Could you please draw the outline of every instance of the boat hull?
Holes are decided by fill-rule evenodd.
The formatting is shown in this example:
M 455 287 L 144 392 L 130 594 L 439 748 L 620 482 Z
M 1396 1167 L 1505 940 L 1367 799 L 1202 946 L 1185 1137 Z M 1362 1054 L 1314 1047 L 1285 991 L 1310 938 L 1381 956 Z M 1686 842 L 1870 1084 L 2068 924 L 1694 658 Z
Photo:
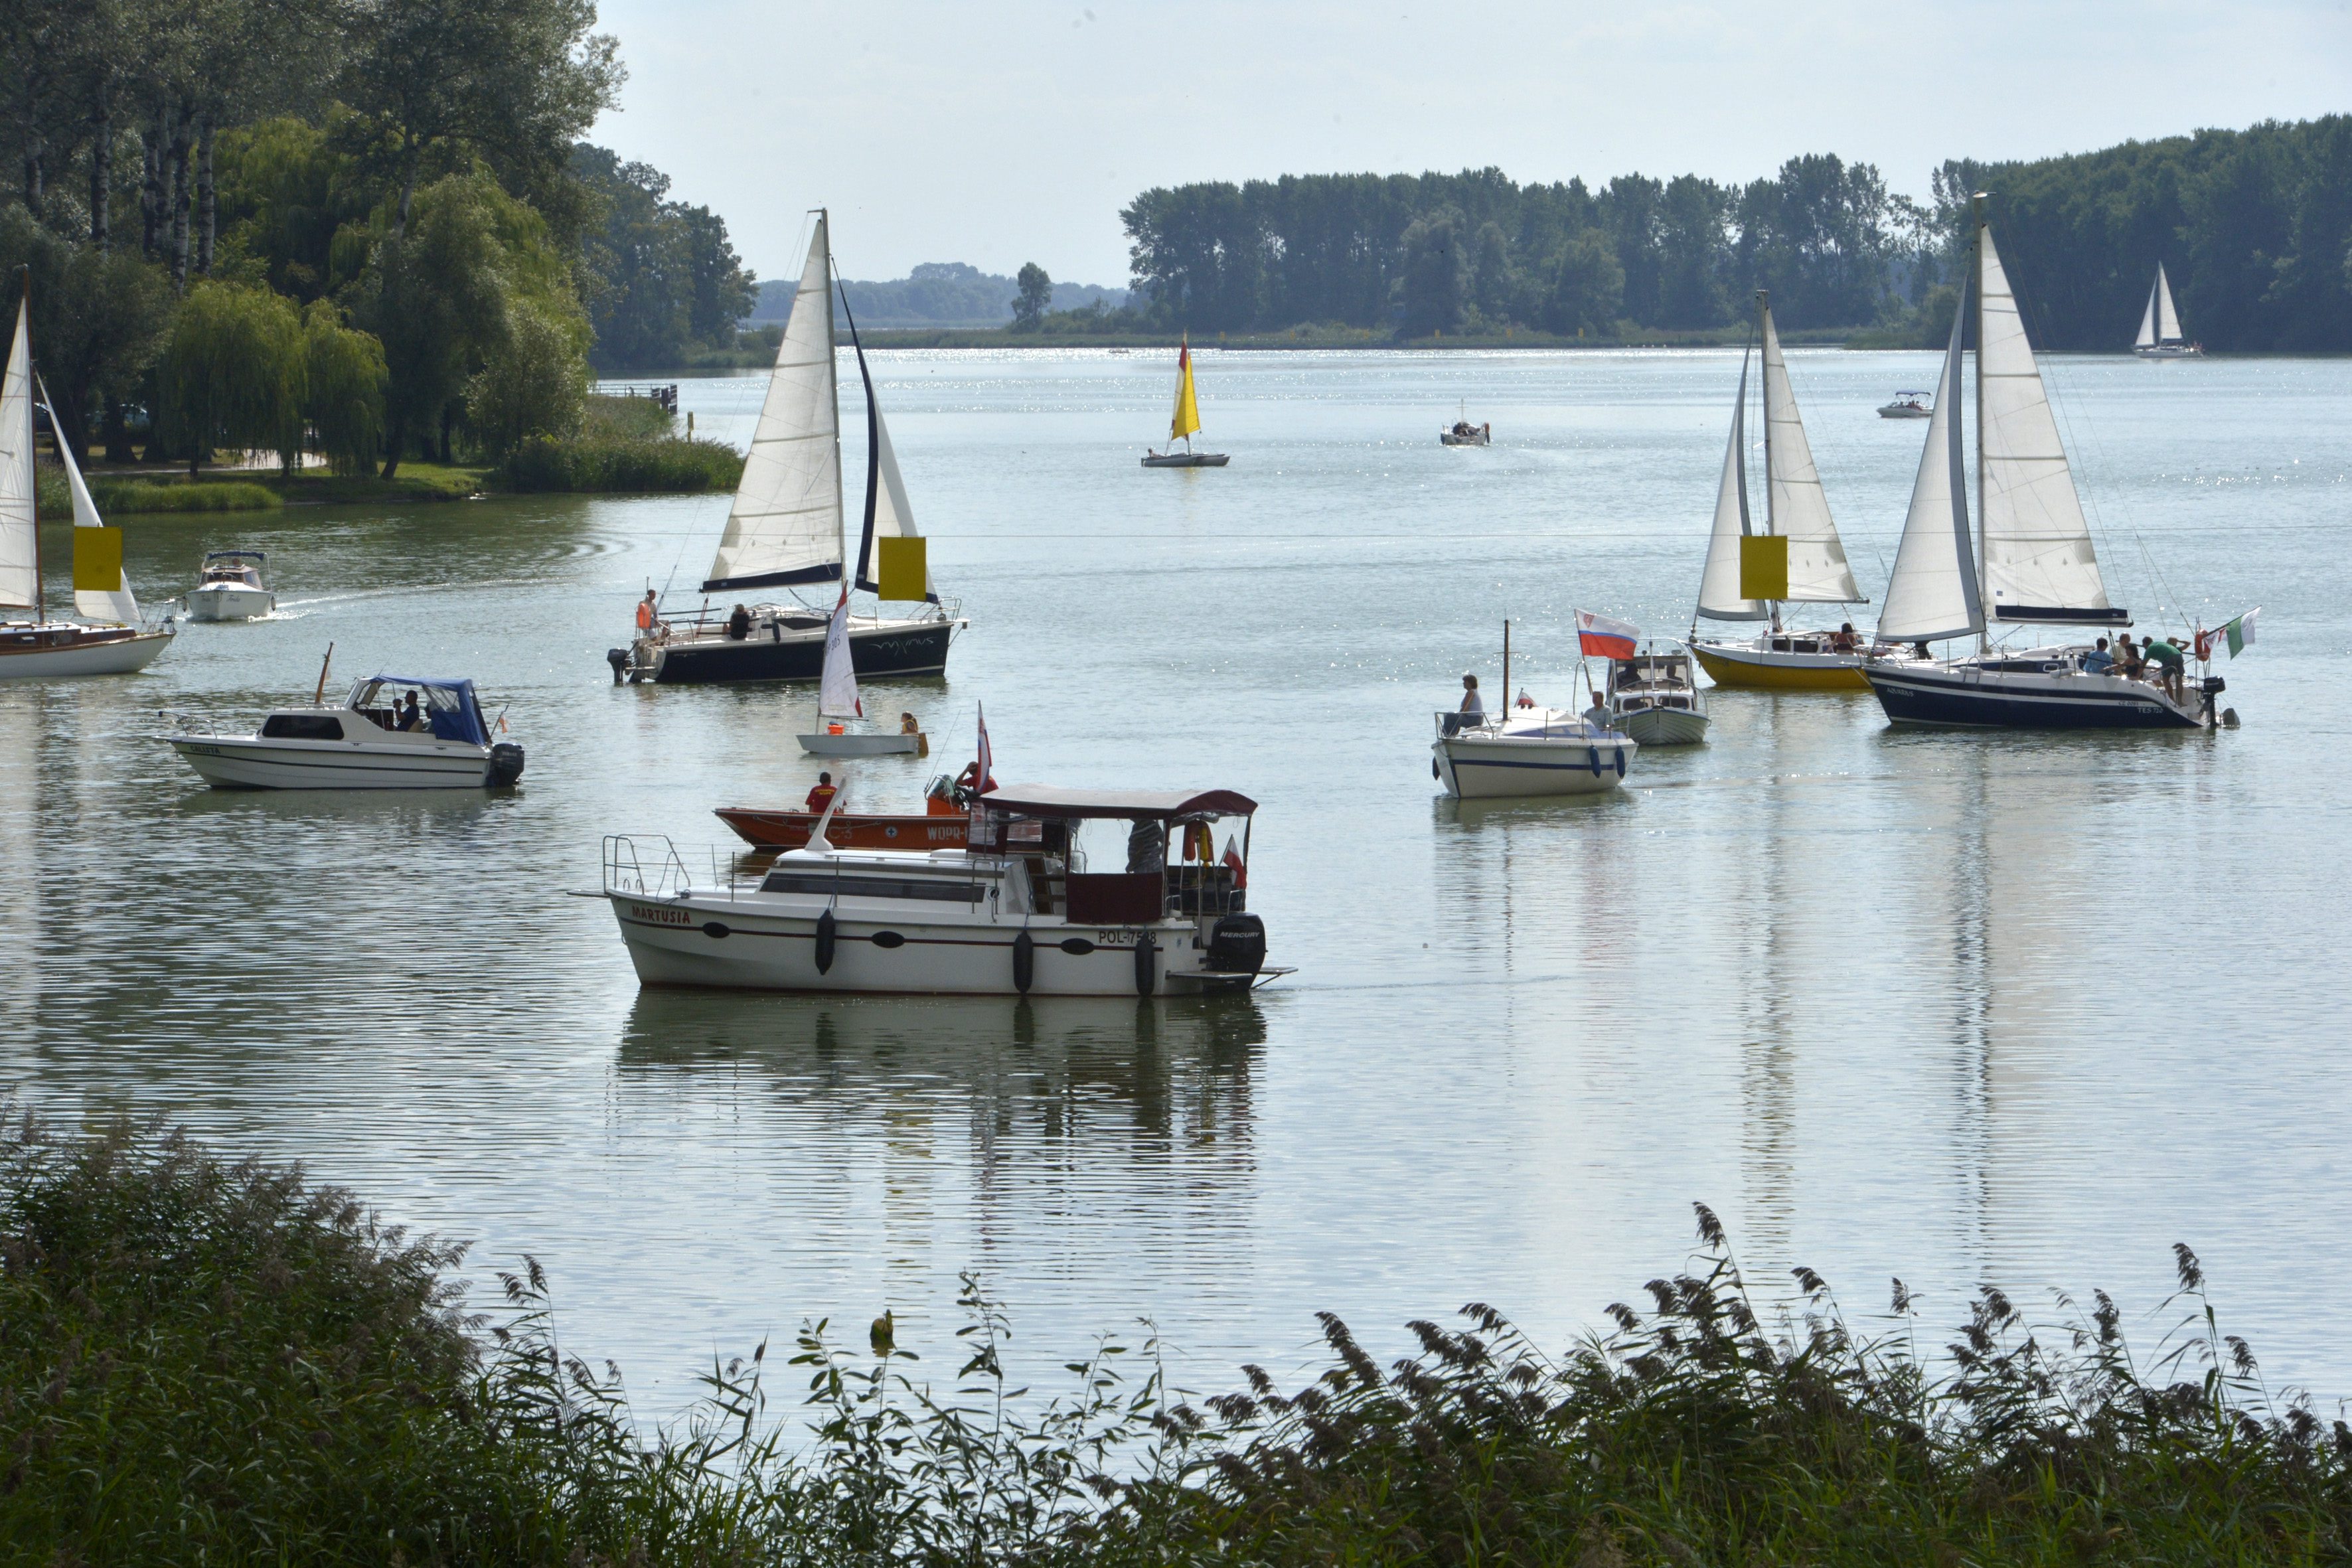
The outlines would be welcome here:
M 1708 720 L 1704 713 L 1680 709 L 1647 708 L 1614 715 L 1612 722 L 1643 747 L 1692 745 L 1705 742 Z
M 1141 459 L 1141 466 L 1148 468 L 1222 468 L 1228 465 L 1230 455 L 1207 453 L 1149 454 Z
M 235 585 L 215 584 L 193 589 L 185 597 L 190 620 L 204 622 L 222 622 L 246 620 L 265 616 L 274 612 L 274 595 L 266 590 Z
M 1820 654 L 1780 651 L 1749 644 L 1692 642 L 1688 646 L 1712 680 L 1719 686 L 1760 689 L 1832 691 L 1861 691 L 1870 689 L 1862 670 L 1862 654 Z
M 969 844 L 969 814 L 926 816 L 836 813 L 827 827 L 827 839 L 840 848 L 918 849 L 963 848 Z M 715 814 L 744 841 L 759 848 L 794 849 L 805 847 L 817 818 L 817 813 L 718 807 Z
M 1453 447 L 1488 447 L 1491 443 L 1490 437 L 1483 434 L 1465 437 L 1455 435 L 1450 432 L 1440 432 L 1441 446 Z
M 132 673 L 142 669 L 163 651 L 173 637 L 170 631 L 68 636 L 52 627 L 21 629 L 0 627 L 0 679 L 64 678 Z M 77 627 L 72 630 L 88 635 L 92 629 Z
M 2175 346 L 2136 347 L 2133 353 L 2141 359 L 2163 361 L 2192 359 L 2205 357 L 2200 347 Z
M 1556 740 L 1455 735 L 1433 742 L 1433 770 L 1448 794 L 1462 800 L 1597 795 L 1619 788 L 1639 746 L 1630 739 L 1614 737 Z
M 1890 721 L 1898 724 L 1960 728 L 2054 730 L 2194 729 L 2207 727 L 2200 698 L 2195 706 L 2174 703 L 2167 693 L 2144 681 L 2064 669 L 2051 672 L 1975 668 L 1969 666 L 1912 661 L 1896 664 L 1874 663 L 1865 673 Z
M 808 631 L 791 631 L 765 639 L 697 638 L 667 643 L 639 643 L 635 662 L 642 678 L 664 684 L 705 684 L 768 681 L 815 681 L 822 676 L 824 633 L 823 626 Z M 851 627 L 849 638 L 854 670 L 861 678 L 943 674 L 955 623 L 943 617 Z
M 186 763 L 213 787 L 230 789 L 373 790 L 482 789 L 493 784 L 488 749 L 455 742 L 425 746 L 373 747 L 362 742 L 317 742 L 206 735 L 163 737 Z
M 826 757 L 856 758 L 896 754 L 920 755 L 924 749 L 922 735 L 907 733 L 803 733 L 796 738 L 806 754 Z

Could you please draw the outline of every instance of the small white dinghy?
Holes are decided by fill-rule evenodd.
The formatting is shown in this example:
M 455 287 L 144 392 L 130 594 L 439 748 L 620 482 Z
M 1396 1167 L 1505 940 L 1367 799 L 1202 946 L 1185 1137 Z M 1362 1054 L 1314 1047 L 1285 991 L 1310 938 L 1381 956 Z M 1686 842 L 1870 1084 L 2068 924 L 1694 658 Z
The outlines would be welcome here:
M 524 748 L 511 742 L 492 742 L 471 680 L 430 679 L 385 674 L 355 682 L 341 708 L 320 704 L 273 710 L 253 734 L 223 734 L 184 722 L 181 732 L 161 736 L 213 787 L 258 789 L 476 789 L 513 785 L 523 772 Z
M 851 731 L 847 723 L 864 718 L 849 643 L 847 592 L 845 588 L 828 623 L 818 709 L 820 731 L 797 737 L 805 753 L 817 756 L 847 758 L 898 754 L 928 755 L 928 742 L 910 714 L 904 714 L 899 732 Z
M 207 552 L 200 565 L 198 585 L 185 596 L 191 621 L 223 622 L 257 618 L 274 613 L 275 597 L 264 580 L 265 554 L 257 551 L 230 550 Z

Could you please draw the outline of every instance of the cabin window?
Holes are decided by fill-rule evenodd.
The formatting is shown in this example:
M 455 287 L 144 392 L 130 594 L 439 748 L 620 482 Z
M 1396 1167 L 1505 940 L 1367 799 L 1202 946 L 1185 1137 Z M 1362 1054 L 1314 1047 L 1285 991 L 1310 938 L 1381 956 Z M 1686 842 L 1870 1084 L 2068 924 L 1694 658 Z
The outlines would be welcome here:
M 863 876 L 834 876 L 817 872 L 778 870 L 770 872 L 761 884 L 761 891 L 814 894 L 824 896 L 924 900 L 973 904 L 981 900 L 984 889 L 978 883 Z
M 280 714 L 271 716 L 266 721 L 261 732 L 264 738 L 281 738 L 317 741 L 340 741 L 345 738 L 340 720 L 331 715 Z

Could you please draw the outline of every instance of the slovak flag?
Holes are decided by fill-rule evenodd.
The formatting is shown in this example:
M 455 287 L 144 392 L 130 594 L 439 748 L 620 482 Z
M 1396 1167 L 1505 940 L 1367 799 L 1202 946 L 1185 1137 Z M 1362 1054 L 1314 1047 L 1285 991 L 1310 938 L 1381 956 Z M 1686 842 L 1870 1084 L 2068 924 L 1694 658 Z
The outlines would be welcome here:
M 1639 630 L 1632 624 L 1579 610 L 1577 616 L 1580 650 L 1583 654 L 1618 659 L 1630 659 L 1635 657 Z

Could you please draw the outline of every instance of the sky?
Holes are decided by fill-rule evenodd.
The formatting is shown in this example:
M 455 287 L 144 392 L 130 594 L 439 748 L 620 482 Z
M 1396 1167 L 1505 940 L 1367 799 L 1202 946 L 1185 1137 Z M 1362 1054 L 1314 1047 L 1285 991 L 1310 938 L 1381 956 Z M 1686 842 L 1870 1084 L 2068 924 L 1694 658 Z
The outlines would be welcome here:
M 2352 110 L 2352 0 L 1906 0 L 1566 4 L 1187 0 L 604 0 L 599 27 L 618 37 L 630 79 L 593 138 L 671 175 L 673 197 L 709 205 L 727 221 L 740 256 L 763 278 L 799 274 L 810 206 L 832 209 L 834 254 L 846 277 L 898 278 L 918 261 L 963 261 L 1007 275 L 1033 259 L 1061 281 L 1125 284 L 1129 254 L 1118 211 L 1151 185 L 1331 172 L 1421 173 L 1496 165 L 1520 183 L 1693 172 L 1724 182 L 1750 180 L 1809 152 L 1876 164 L 1893 190 L 1925 198 L 1930 171 L 1947 156 L 1995 160 L 2092 150 L 2126 140 Z

